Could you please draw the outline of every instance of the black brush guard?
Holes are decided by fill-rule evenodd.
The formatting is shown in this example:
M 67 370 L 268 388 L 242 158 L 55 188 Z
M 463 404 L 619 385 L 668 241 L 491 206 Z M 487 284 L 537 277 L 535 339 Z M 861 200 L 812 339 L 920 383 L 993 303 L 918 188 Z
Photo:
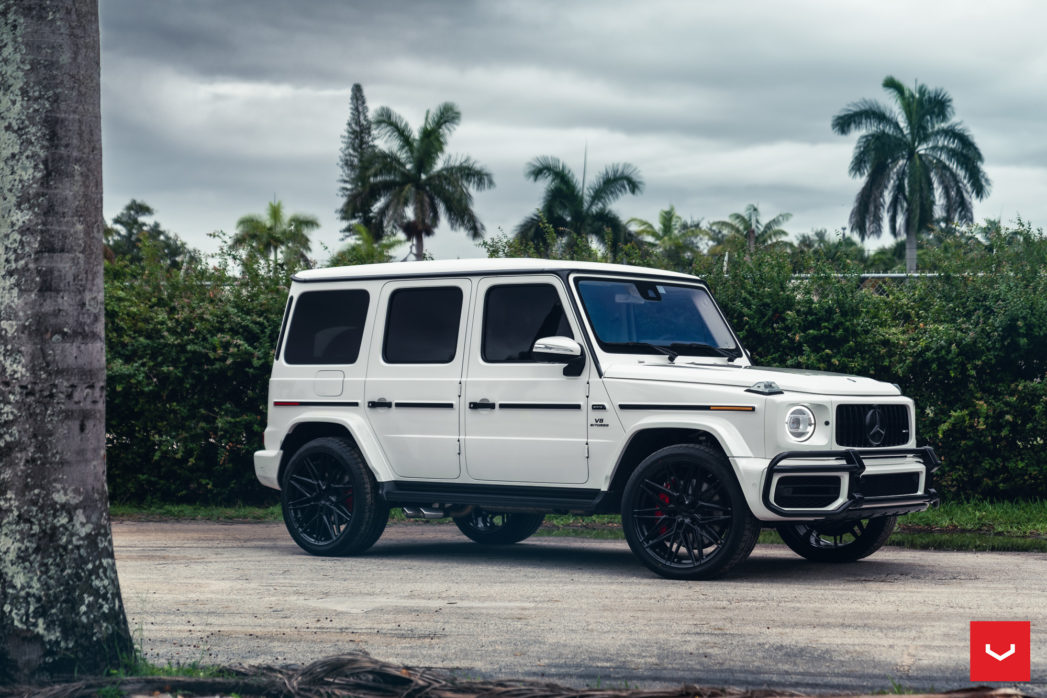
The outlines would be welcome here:
M 775 514 L 785 517 L 834 521 L 906 514 L 938 506 L 939 493 L 931 487 L 933 474 L 940 468 L 940 461 L 931 447 L 909 449 L 882 449 L 870 450 L 848 449 L 832 451 L 793 451 L 780 453 L 773 458 L 768 466 L 763 488 L 762 498 L 764 506 Z M 841 475 L 846 477 L 847 487 L 845 501 L 833 509 L 783 509 L 772 502 L 771 489 L 775 475 Z M 860 480 L 866 469 L 866 461 L 900 456 L 916 456 L 924 468 L 924 484 L 923 493 L 883 496 L 869 496 L 860 491 Z M 823 459 L 843 460 L 843 463 L 803 464 L 787 462 L 798 459 Z

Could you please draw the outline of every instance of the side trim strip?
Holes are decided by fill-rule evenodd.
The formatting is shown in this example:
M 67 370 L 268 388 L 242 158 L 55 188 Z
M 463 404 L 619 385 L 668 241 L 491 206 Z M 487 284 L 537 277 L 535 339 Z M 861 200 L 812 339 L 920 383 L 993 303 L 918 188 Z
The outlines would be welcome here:
M 313 407 L 317 406 L 336 407 L 359 407 L 359 401 L 273 401 L 273 407 Z
M 563 403 L 518 403 L 498 402 L 498 409 L 512 409 L 525 410 L 529 409 L 542 410 L 582 410 L 581 404 Z
M 400 402 L 398 401 L 394 403 L 394 407 L 401 408 L 430 408 L 451 409 L 455 406 L 453 402 Z
M 504 507 L 539 509 L 544 511 L 597 513 L 606 510 L 609 514 L 614 506 L 601 507 L 608 494 L 597 489 L 506 485 L 483 485 L 460 483 L 437 483 L 429 481 L 389 481 L 378 483 L 380 494 L 385 501 L 395 506 L 406 504 L 419 504 L 444 507 L 460 504 L 471 504 L 497 511 Z
M 670 404 L 658 404 L 628 403 L 618 405 L 619 409 L 624 410 L 674 411 L 723 411 L 746 412 L 756 412 L 755 406 L 749 405 L 707 405 L 685 404 L 674 405 Z

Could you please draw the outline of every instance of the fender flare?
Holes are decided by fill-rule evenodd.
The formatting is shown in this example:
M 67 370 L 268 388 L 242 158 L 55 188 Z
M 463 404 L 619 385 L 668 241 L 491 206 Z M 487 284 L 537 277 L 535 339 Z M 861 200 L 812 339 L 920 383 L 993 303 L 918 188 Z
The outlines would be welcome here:
M 618 456 L 618 460 L 609 476 L 607 486 L 614 482 L 623 466 L 623 459 L 633 441 L 639 433 L 660 429 L 699 431 L 709 434 L 718 444 L 723 451 L 739 484 L 744 482 L 744 475 L 736 462 L 736 458 L 750 458 L 754 456 L 752 450 L 735 425 L 727 418 L 714 413 L 697 418 L 688 416 L 650 415 L 639 420 L 633 424 L 625 435 L 622 448 Z
M 355 444 L 361 456 L 377 482 L 383 482 L 395 479 L 393 471 L 372 428 L 362 415 L 344 411 L 337 412 L 321 410 L 306 412 L 293 418 L 287 425 L 285 432 L 285 441 L 300 426 L 320 423 L 337 425 L 345 429 Z M 290 457 L 286 457 L 281 465 L 281 478 L 283 469 Z

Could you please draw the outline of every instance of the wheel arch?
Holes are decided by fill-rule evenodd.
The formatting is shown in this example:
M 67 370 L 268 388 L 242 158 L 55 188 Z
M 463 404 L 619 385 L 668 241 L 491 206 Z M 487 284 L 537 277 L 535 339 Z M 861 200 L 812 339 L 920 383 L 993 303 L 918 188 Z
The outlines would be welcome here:
M 339 416 L 305 415 L 289 425 L 280 447 L 282 454 L 276 482 L 282 482 L 284 471 L 294 454 L 306 444 L 316 439 L 328 437 L 343 438 L 349 441 L 359 453 L 365 464 L 371 471 L 376 481 L 380 482 L 392 479 L 389 473 L 389 466 L 373 434 L 363 423 Z
M 691 443 L 705 446 L 724 456 L 730 462 L 727 452 L 715 434 L 708 430 L 695 427 L 664 426 L 641 429 L 631 435 L 617 462 L 608 488 L 612 495 L 607 499 L 618 509 L 625 485 L 632 473 L 643 460 L 656 451 L 668 446 Z

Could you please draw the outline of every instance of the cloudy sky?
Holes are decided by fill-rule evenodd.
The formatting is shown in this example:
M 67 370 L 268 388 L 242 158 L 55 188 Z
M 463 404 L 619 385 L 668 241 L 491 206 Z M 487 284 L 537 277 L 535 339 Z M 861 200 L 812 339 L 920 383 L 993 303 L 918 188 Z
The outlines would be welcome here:
M 1047 228 L 1047 2 L 883 0 L 875 2 L 590 0 L 363 1 L 319 0 L 101 0 L 105 214 L 110 219 L 133 197 L 153 205 L 160 223 L 196 247 L 213 251 L 212 230 L 233 231 L 241 214 L 263 211 L 275 195 L 291 211 L 317 215 L 323 226 L 313 239 L 334 251 L 339 244 L 337 160 L 352 83 L 361 82 L 371 111 L 386 104 L 417 126 L 428 107 L 453 100 L 464 115 L 448 151 L 470 155 L 493 172 L 496 188 L 476 195 L 475 206 L 490 235 L 510 231 L 539 204 L 541 186 L 523 178 L 525 164 L 537 155 L 556 155 L 580 173 L 587 147 L 590 172 L 621 160 L 638 166 L 647 184 L 644 194 L 619 201 L 619 214 L 655 220 L 659 210 L 673 204 L 683 216 L 717 220 L 756 202 L 765 217 L 791 211 L 794 233 L 844 227 L 858 184 L 846 174 L 855 137 L 834 136 L 829 126 L 833 114 L 857 98 L 889 99 L 879 86 L 886 75 L 946 89 L 953 97 L 957 118 L 969 128 L 983 152 L 993 194 L 975 206 L 976 217 L 1012 220 L 1017 216 Z M 441 228 L 425 248 L 437 258 L 482 256 L 464 233 Z

